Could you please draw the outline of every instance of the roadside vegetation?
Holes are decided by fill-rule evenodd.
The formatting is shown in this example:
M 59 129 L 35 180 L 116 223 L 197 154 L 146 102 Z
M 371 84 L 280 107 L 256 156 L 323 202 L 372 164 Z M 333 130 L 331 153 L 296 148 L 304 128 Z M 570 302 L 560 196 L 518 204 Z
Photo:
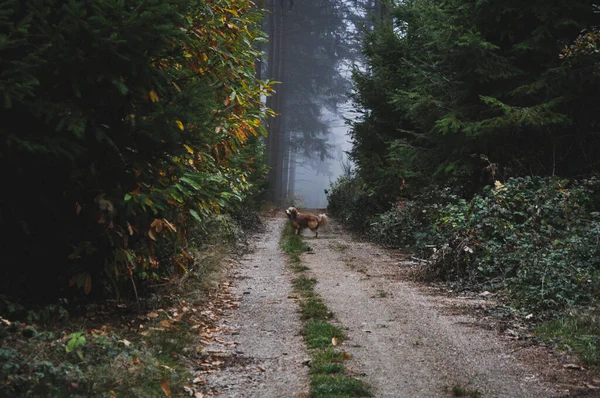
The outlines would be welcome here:
M 294 292 L 299 296 L 299 309 L 301 318 L 304 322 L 303 335 L 311 356 L 310 366 L 311 396 L 315 398 L 324 397 L 334 398 L 351 397 L 366 397 L 371 396 L 370 388 L 366 383 L 353 377 L 346 372 L 344 362 L 351 359 L 350 355 L 339 347 L 346 337 L 341 327 L 333 324 L 334 315 L 315 291 L 314 287 L 319 281 L 306 275 L 308 268 L 301 266 L 301 254 L 310 250 L 301 235 L 296 235 L 290 223 L 286 222 L 281 242 L 281 246 L 288 258 L 289 265 L 298 275 L 293 281 Z
M 134 0 L 130 1 L 48 1 L 32 3 L 9 0 L 0 4 L 0 71 L 0 119 L 0 160 L 5 186 L 12 191 L 0 198 L 0 227 L 4 232 L 0 252 L 3 276 L 0 280 L 0 395 L 8 397 L 39 396 L 158 396 L 185 395 L 187 359 L 196 328 L 209 321 L 199 310 L 209 311 L 214 290 L 210 282 L 220 258 L 242 235 L 241 231 L 257 225 L 267 171 L 263 152 L 264 120 L 273 114 L 262 102 L 272 91 L 270 83 L 257 78 L 254 61 L 261 56 L 256 44 L 264 39 L 260 28 L 263 12 L 247 0 L 185 1 Z
M 589 156 L 600 150 L 598 92 L 588 88 L 599 83 L 600 12 L 590 1 L 560 1 L 551 5 L 538 0 L 512 8 L 494 1 L 471 3 L 438 0 L 427 2 L 407 2 L 391 7 L 389 18 L 367 35 L 363 43 L 366 67 L 355 69 L 353 76 L 356 91 L 352 99 L 361 114 L 351 124 L 353 166 L 327 191 L 330 213 L 365 237 L 384 246 L 412 251 L 424 264 L 415 277 L 449 283 L 453 289 L 495 292 L 519 319 L 527 321 L 539 338 L 580 355 L 586 366 L 600 366 L 598 311 L 600 307 L 600 165 L 596 156 Z M 513 23 L 527 20 L 526 26 Z

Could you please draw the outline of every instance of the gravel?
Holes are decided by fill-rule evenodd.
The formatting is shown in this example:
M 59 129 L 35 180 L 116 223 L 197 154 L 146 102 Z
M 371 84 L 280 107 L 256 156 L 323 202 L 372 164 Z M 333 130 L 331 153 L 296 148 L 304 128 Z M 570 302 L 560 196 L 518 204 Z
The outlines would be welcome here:
M 432 294 L 406 278 L 411 262 L 407 257 L 355 239 L 330 218 L 330 224 L 320 231 L 318 239 L 306 229 L 305 240 L 313 250 L 303 255 L 303 264 L 310 268 L 309 275 L 319 280 L 315 288 L 335 316 L 334 322 L 346 330 L 348 339 L 338 346 L 352 356 L 346 364 L 350 374 L 371 384 L 375 397 L 413 398 L 452 397 L 452 387 L 459 386 L 468 391 L 481 393 L 481 397 L 539 398 L 567 396 L 574 386 L 551 377 L 543 370 L 544 364 L 527 362 L 510 343 L 495 331 L 473 326 L 482 323 L 468 314 L 449 310 L 448 298 Z M 267 219 L 265 232 L 255 237 L 251 250 L 232 271 L 234 296 L 240 300 L 239 308 L 228 313 L 221 321 L 220 328 L 231 332 L 224 339 L 235 340 L 237 346 L 229 351 L 234 361 L 207 378 L 209 389 L 226 397 L 309 397 L 308 354 L 302 340 L 297 301 L 291 290 L 292 273 L 286 265 L 278 244 L 286 220 L 282 217 Z M 226 349 L 218 345 L 208 349 Z

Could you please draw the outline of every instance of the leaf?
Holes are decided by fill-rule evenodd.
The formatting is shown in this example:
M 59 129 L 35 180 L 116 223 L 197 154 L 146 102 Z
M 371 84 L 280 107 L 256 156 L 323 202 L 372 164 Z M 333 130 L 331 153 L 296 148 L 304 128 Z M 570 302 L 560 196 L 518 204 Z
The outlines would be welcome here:
M 158 102 L 159 100 L 159 98 L 155 90 L 151 90 L 149 93 L 150 100 L 153 102 Z
M 338 338 L 337 337 L 333 337 L 331 341 L 332 343 L 332 345 L 337 346 L 339 342 Z
M 190 209 L 189 211 L 192 216 L 199 222 L 202 222 L 202 220 L 200 216 L 195 209 Z
M 184 129 L 184 126 L 182 122 L 180 120 L 176 120 L 175 122 L 181 131 L 185 130 Z
M 192 149 L 190 146 L 189 146 L 185 144 L 184 145 L 184 146 L 189 153 L 193 155 L 194 153 L 193 147 Z
M 171 229 L 171 231 L 176 232 L 177 232 L 177 230 L 168 220 L 164 219 L 162 219 L 162 220 L 169 229 Z
M 153 231 L 151 230 L 153 229 L 149 229 L 148 231 L 148 235 L 152 240 L 156 241 L 156 238 Z
M 134 231 L 133 228 L 129 222 L 127 222 L 127 224 L 130 235 L 133 235 Z
M 345 359 L 350 360 L 352 358 L 351 354 L 348 353 L 344 351 L 343 350 L 342 355 Z
M 92 288 L 92 282 L 90 274 L 87 274 L 85 278 L 84 287 L 84 291 L 87 295 L 88 294 L 91 292 Z
M 167 379 L 165 378 L 163 378 L 160 383 L 160 386 L 166 397 L 170 398 L 172 397 L 172 393 Z

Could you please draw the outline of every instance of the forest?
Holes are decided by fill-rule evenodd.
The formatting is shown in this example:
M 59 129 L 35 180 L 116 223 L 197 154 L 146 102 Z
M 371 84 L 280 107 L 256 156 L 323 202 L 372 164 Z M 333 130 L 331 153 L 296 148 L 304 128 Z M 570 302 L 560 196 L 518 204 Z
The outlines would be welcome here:
M 266 207 L 294 204 L 295 166 L 334 157 L 325 115 L 338 113 L 348 94 L 357 117 L 348 117 L 352 147 L 346 172 L 327 190 L 328 212 L 370 240 L 391 248 L 409 250 L 428 264 L 417 277 L 430 281 L 443 281 L 458 289 L 503 292 L 513 313 L 580 330 L 578 336 L 551 335 L 584 354 L 593 367 L 600 363 L 598 300 L 600 293 L 600 43 L 600 10 L 592 0 L 522 1 L 512 0 L 406 0 L 402 2 L 321 0 L 256 3 L 250 0 L 46 0 L 35 2 L 7 0 L 0 4 L 0 165 L 4 178 L 0 206 L 0 261 L 4 269 L 0 284 L 0 396 L 80 396 L 117 391 L 124 396 L 168 396 L 186 381 L 179 375 L 187 365 L 164 353 L 189 342 L 179 329 L 166 326 L 149 334 L 155 348 L 133 346 L 101 314 L 109 314 L 115 322 L 165 304 L 189 308 L 175 292 L 190 278 L 203 288 L 211 284 L 205 273 L 217 244 L 238 245 L 260 225 L 259 212 Z M 130 381 L 106 372 L 117 359 L 141 368 Z M 72 322 L 92 309 L 98 320 L 81 326 Z M 144 379 L 153 390 L 141 390 Z

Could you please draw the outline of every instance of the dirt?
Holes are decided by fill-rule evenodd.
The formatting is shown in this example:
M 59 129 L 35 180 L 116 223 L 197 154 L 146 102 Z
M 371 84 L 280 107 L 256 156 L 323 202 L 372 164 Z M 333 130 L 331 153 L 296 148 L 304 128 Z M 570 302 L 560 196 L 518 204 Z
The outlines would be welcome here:
M 598 375 L 582 368 L 564 367 L 577 360 L 536 345 L 525 327 L 516 325 L 507 326 L 488 315 L 496 304 L 492 294 L 460 296 L 443 287 L 427 286 L 411 281 L 410 276 L 420 261 L 402 253 L 385 249 L 355 239 L 330 217 L 329 226 L 319 230 L 319 238 L 306 229 L 303 236 L 312 250 L 303 255 L 303 263 L 311 269 L 307 272 L 318 281 L 315 288 L 335 316 L 335 322 L 346 330 L 348 338 L 341 347 L 353 357 L 345 364 L 352 375 L 371 384 L 375 397 L 452 397 L 452 387 L 458 386 L 484 397 L 600 397 L 600 389 L 594 388 Z M 309 397 L 309 356 L 302 340 L 296 297 L 291 291 L 292 272 L 286 265 L 278 244 L 286 220 L 282 212 L 276 217 L 267 219 L 265 232 L 255 237 L 250 250 L 231 271 L 231 293 L 240 300 L 239 308 L 230 311 L 220 320 L 221 343 L 205 348 L 212 352 L 222 352 L 230 359 L 225 366 L 206 375 L 205 391 L 209 394 L 230 397 Z

